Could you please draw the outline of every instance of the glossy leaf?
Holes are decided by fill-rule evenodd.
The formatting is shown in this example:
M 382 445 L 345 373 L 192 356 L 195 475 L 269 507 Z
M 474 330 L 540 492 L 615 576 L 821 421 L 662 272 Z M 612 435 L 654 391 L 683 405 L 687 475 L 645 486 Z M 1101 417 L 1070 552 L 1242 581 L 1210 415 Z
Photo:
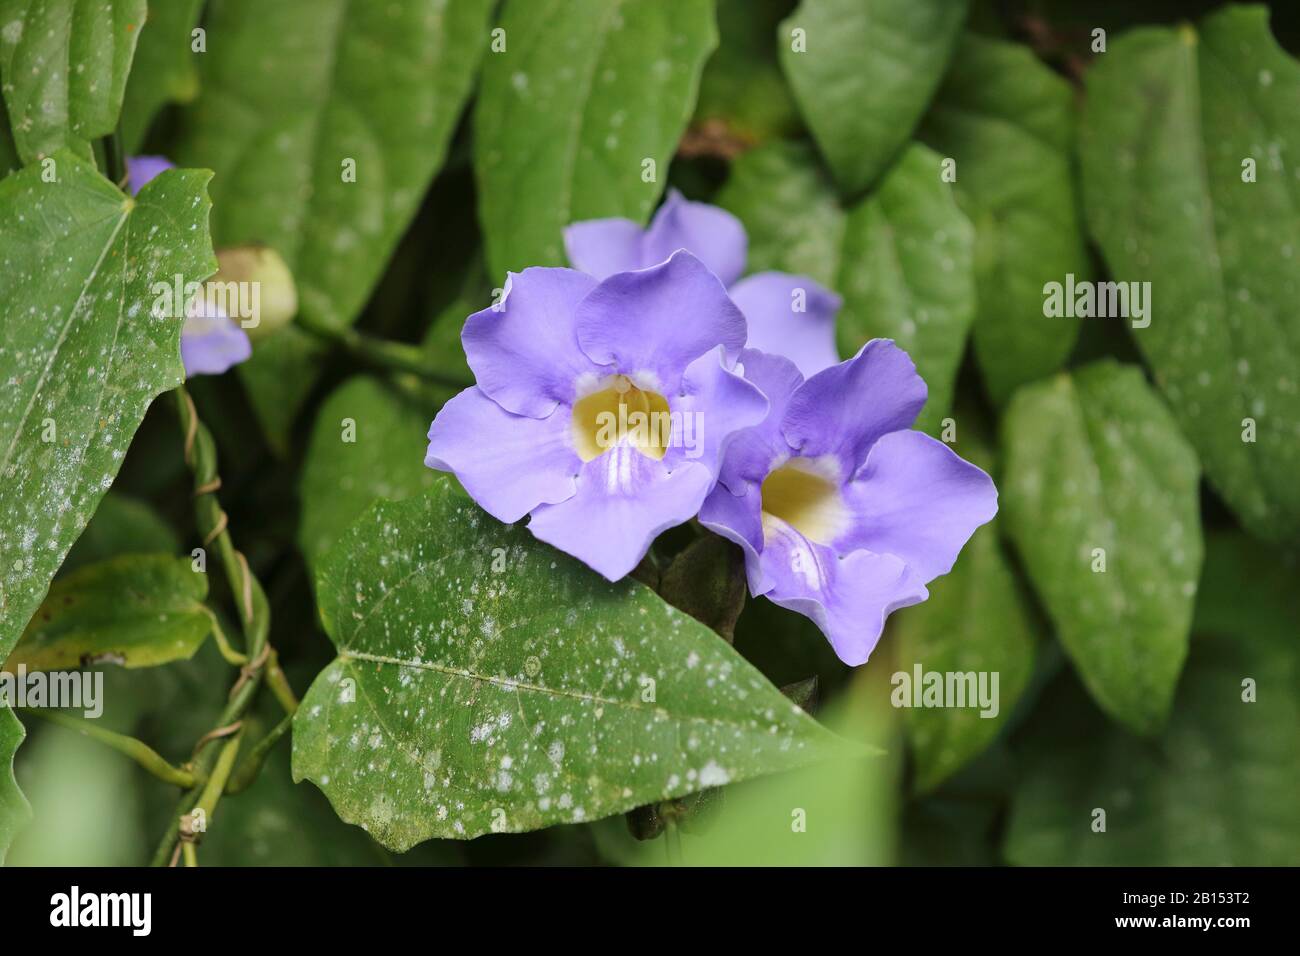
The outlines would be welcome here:
M 213 44 L 202 58 L 201 95 L 186 111 L 178 161 L 215 170 L 213 236 L 220 246 L 262 242 L 283 255 L 295 277 L 301 310 L 330 325 L 354 323 L 440 165 L 478 64 L 489 43 L 489 0 L 415 0 L 400 4 L 355 0 L 225 0 L 213 6 L 206 26 Z M 320 356 L 318 343 L 293 326 L 258 344 L 254 358 L 240 367 L 256 409 L 274 443 L 282 447 L 289 428 L 311 386 Z
M 1000 404 L 1019 386 L 1062 368 L 1075 342 L 1081 319 L 1044 316 L 1044 285 L 1050 282 L 1065 283 L 1069 273 L 1081 281 L 1089 279 L 1091 270 L 1083 239 L 1072 165 L 1076 96 L 1068 83 L 1038 59 L 1028 47 L 969 34 L 963 38 L 919 135 L 943 157 L 955 161 L 956 191 L 976 227 L 978 310 L 972 333 L 974 349 L 988 392 Z
M 609 217 L 626 217 L 645 223 L 662 191 L 670 159 L 694 107 L 701 69 L 717 41 L 712 0 L 679 0 L 669 5 L 656 0 L 507 0 L 501 19 L 507 49 L 488 55 L 474 115 L 475 167 L 491 278 L 500 282 L 507 270 L 565 264 L 561 231 L 572 221 Z
M 91 159 L 90 141 L 111 133 L 117 122 L 137 40 L 146 17 L 146 0 L 0 0 L 0 83 L 19 155 L 27 164 L 66 147 L 86 159 Z
M 501 525 L 484 514 L 445 477 L 431 492 L 403 502 L 375 504 L 327 555 L 316 583 L 322 618 L 340 654 L 314 681 L 294 719 L 294 776 L 320 785 L 344 820 L 362 825 L 380 842 L 399 851 L 431 837 L 469 838 L 488 832 L 514 832 L 594 819 L 736 780 L 803 765 L 838 750 L 838 741 L 789 701 L 719 637 L 630 579 L 612 585 L 573 560 L 537 542 L 521 528 Z
M 204 605 L 208 587 L 207 574 L 193 570 L 190 559 L 163 555 L 126 555 L 82 568 L 56 581 L 3 667 L 12 673 L 22 664 L 30 671 L 74 669 L 103 661 L 129 668 L 149 667 L 190 658 L 212 630 L 213 618 Z
M 1300 66 L 1269 35 L 1267 8 L 1231 6 L 1207 18 L 1200 28 L 1140 29 L 1116 40 L 1088 76 L 1087 104 L 1080 141 L 1087 220 L 1116 280 L 1151 283 L 1150 325 L 1130 331 L 1181 425 L 1197 449 L 1210 482 L 1254 535 L 1277 541 L 1300 541 L 1300 312 L 1300 218 L 1294 211 L 1300 199 L 1300 130 L 1294 121 L 1300 101 Z M 1254 164 L 1253 182 L 1247 182 L 1247 161 Z
M 870 186 L 904 148 L 941 79 L 967 13 L 968 0 L 805 0 L 779 28 L 778 41 L 782 65 L 804 116 L 843 193 L 853 196 Z
M 1136 732 L 1151 734 L 1165 722 L 1185 657 L 1202 552 L 1198 489 L 1199 471 L 1194 452 L 1178 431 L 1170 413 L 1137 369 L 1106 360 L 1017 391 L 1002 422 L 1001 518 L 1070 658 L 1101 709 Z
M 66 152 L 56 155 L 58 182 L 44 183 L 40 164 L 0 181 L 0 221 L 7 223 L 0 244 L 0 301 L 5 307 L 0 354 L 0 511 L 6 518 L 0 537 L 0 653 L 6 656 L 45 594 L 49 581 L 109 487 L 133 434 L 155 395 L 182 382 L 179 315 L 156 318 L 154 283 L 199 282 L 216 269 L 207 230 L 207 171 L 174 170 L 157 177 L 134 200 L 123 195 L 87 164 Z

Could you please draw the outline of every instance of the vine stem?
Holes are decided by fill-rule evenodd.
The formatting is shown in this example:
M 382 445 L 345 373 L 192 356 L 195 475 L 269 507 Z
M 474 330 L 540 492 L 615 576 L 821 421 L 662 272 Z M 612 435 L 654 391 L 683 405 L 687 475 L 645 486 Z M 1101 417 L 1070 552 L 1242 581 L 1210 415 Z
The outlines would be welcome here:
M 191 397 L 182 385 L 173 392 L 184 437 L 184 458 L 193 475 L 196 522 L 205 547 L 216 547 L 228 583 L 237 605 L 244 638 L 243 665 L 213 731 L 203 737 L 193 762 L 195 776 L 205 784 L 192 786 L 183 794 L 153 857 L 153 865 L 165 865 L 175 858 L 174 848 L 180 835 L 181 818 L 201 803 L 227 753 L 233 767 L 239 733 L 219 749 L 202 745 L 241 726 L 243 718 L 263 680 L 266 664 L 274 658 L 269 642 L 270 612 L 266 595 L 243 554 L 236 549 L 228 529 L 228 519 L 215 493 L 221 485 L 218 473 L 216 445 L 212 435 L 200 419 Z M 223 790 L 231 768 L 226 768 L 218 789 Z
M 175 767 L 149 746 L 138 739 L 101 728 L 89 721 L 58 712 L 41 709 L 22 708 L 21 712 L 26 715 L 33 716 L 76 732 L 102 743 L 130 758 L 151 774 L 164 782 L 183 788 L 196 787 L 201 781 L 196 775 L 187 769 Z
M 429 383 L 455 389 L 465 389 L 474 383 L 432 367 L 425 352 L 417 346 L 371 336 L 346 326 L 338 326 L 325 322 L 308 311 L 300 311 L 295 321 L 298 327 L 316 337 L 341 347 L 354 357 L 370 365 L 393 371 L 410 373 Z

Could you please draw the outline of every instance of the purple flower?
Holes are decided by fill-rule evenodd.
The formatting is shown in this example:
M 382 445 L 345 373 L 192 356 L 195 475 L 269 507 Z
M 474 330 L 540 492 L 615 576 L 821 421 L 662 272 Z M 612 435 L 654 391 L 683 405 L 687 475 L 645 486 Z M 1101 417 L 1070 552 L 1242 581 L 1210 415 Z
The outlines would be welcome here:
M 187 378 L 202 374 L 220 374 L 251 356 L 251 344 L 245 331 L 214 303 L 209 303 L 205 297 L 198 296 L 186 305 L 185 318 L 181 336 L 181 355 Z M 165 171 L 174 168 L 174 164 L 162 156 L 127 157 L 128 185 L 132 195 L 138 194 L 147 183 Z
M 735 364 L 746 338 L 745 320 L 715 276 L 693 255 L 680 251 L 653 268 L 616 274 L 600 282 L 581 272 L 560 268 L 530 268 L 508 277 L 502 302 L 468 317 L 461 340 L 477 383 L 446 403 L 430 426 L 427 466 L 454 473 L 471 496 L 495 518 L 510 523 L 529 515 L 532 535 L 576 557 L 612 581 L 632 571 L 658 534 L 693 517 L 716 482 L 724 451 L 735 434 L 764 420 L 768 402 Z
M 738 218 L 718 207 L 688 200 L 672 189 L 646 230 L 629 219 L 611 218 L 574 223 L 565 230 L 566 251 L 572 266 L 601 280 L 619 272 L 646 268 L 662 262 L 678 249 L 691 251 L 721 280 L 748 321 L 748 347 L 790 358 L 804 375 L 812 375 L 840 361 L 835 344 L 835 317 L 842 303 L 839 297 L 810 278 L 771 271 L 741 279 L 747 256 L 747 236 Z
M 806 379 L 789 360 L 748 349 L 741 356 L 746 378 L 758 385 L 770 400 L 770 413 L 763 423 L 738 435 L 726 454 L 719 482 L 701 509 L 700 522 L 743 547 L 750 592 L 810 617 L 827 636 L 840 659 L 853 666 L 864 663 L 878 640 L 887 614 L 928 598 L 927 583 L 948 572 L 969 536 L 997 512 L 997 492 L 990 478 L 934 438 L 908 429 L 926 401 L 927 389 L 909 357 L 889 340 L 869 341 L 856 356 Z

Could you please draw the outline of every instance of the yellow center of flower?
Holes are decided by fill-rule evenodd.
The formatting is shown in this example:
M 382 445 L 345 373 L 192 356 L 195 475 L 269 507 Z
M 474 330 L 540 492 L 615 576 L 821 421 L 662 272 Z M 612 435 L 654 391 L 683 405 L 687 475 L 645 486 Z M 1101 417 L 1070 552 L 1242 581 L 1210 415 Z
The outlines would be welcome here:
M 575 449 L 584 462 L 592 460 L 625 441 L 642 454 L 656 460 L 662 459 L 668 447 L 671 430 L 671 416 L 667 400 L 658 393 L 635 386 L 627 376 L 617 375 L 608 381 L 605 387 L 575 402 L 572 412 L 572 431 Z
M 815 464 L 805 459 L 794 459 L 770 472 L 761 485 L 761 506 L 765 537 L 770 537 L 775 530 L 772 526 L 773 520 L 784 522 L 810 540 L 822 544 L 829 544 L 846 524 L 847 514 L 836 483 L 823 475 Z

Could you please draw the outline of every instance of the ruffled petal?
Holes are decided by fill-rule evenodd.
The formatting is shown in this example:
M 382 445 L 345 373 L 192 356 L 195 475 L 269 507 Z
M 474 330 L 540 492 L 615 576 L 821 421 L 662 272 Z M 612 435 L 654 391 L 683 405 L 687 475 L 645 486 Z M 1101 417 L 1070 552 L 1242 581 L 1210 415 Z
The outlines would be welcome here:
M 763 272 L 743 279 L 730 288 L 730 296 L 746 317 L 748 332 L 747 347 L 784 356 L 792 361 L 806 378 L 840 362 L 835 340 L 835 319 L 843 301 L 839 296 L 807 277 L 777 272 Z M 802 311 L 796 311 L 796 306 L 802 306 Z
M 982 470 L 959 457 L 948 446 L 918 431 L 899 431 L 879 438 L 862 468 L 843 490 L 855 518 L 852 529 L 832 543 L 842 552 L 861 548 L 896 555 L 914 569 L 926 583 L 950 571 L 961 549 L 977 528 L 991 520 L 998 510 L 998 493 L 991 478 Z
M 600 372 L 580 349 L 574 332 L 575 311 L 585 296 L 598 286 L 595 280 L 577 270 L 535 267 L 509 276 L 503 301 L 468 317 L 461 337 L 467 360 L 482 391 L 506 411 L 539 419 L 548 417 L 560 403 L 571 404 L 576 393 L 576 384 L 584 375 L 597 376 Z
M 633 220 L 621 218 L 607 218 L 573 223 L 564 230 L 564 241 L 569 262 L 573 268 L 600 280 L 619 272 L 638 270 L 643 267 L 642 254 L 643 229 Z
M 426 466 L 454 473 L 471 497 L 484 509 L 502 522 L 515 522 L 539 505 L 559 503 L 573 496 L 582 462 L 569 443 L 570 415 L 568 407 L 559 407 L 549 418 L 539 419 L 512 414 L 499 406 L 475 386 L 460 393 L 443 406 L 430 427 Z
M 144 156 L 127 157 L 126 162 L 128 177 L 128 187 L 132 195 L 136 195 L 146 184 L 158 175 L 167 170 L 175 168 L 174 164 L 165 157 L 144 155 Z
M 582 561 L 611 581 L 621 579 L 635 568 L 659 534 L 694 517 L 713 483 L 713 476 L 702 466 L 687 463 L 671 471 L 661 462 L 641 454 L 626 442 L 583 464 L 575 495 L 562 503 L 542 506 L 535 510 L 528 526 L 533 535 Z
M 765 524 L 766 536 L 760 560 L 769 600 L 812 619 L 827 637 L 840 660 L 853 667 L 865 663 L 879 639 L 887 616 L 897 609 L 923 602 L 929 594 L 918 574 L 897 556 L 858 550 L 841 558 L 829 547 L 808 540 L 784 522 L 769 518 Z
M 705 264 L 727 288 L 743 274 L 747 256 L 747 234 L 738 218 L 717 206 L 686 200 L 676 189 L 670 189 L 665 200 L 656 213 L 643 238 L 641 269 L 666 261 L 678 249 L 686 249 Z
M 654 388 L 662 394 L 678 390 L 683 373 L 693 360 L 721 345 L 726 349 L 727 362 L 732 365 L 743 347 L 746 333 L 744 317 L 731 301 L 717 277 L 689 252 L 676 252 L 667 262 L 641 271 L 620 273 L 601 282 L 578 306 L 576 318 L 577 339 L 591 361 L 632 377 L 641 386 Z
M 688 366 L 682 378 L 681 391 L 672 401 L 675 433 L 670 433 L 668 450 L 663 460 L 670 469 L 686 461 L 700 463 L 717 477 L 725 451 L 738 434 L 764 420 L 768 410 L 768 402 L 761 390 L 738 371 L 727 367 L 721 347 L 698 358 Z
M 251 343 L 243 328 L 227 317 L 220 308 L 206 304 L 202 298 L 197 297 L 189 301 L 186 309 L 187 315 L 182 327 L 180 346 L 182 360 L 187 378 L 197 375 L 215 375 L 224 373 L 231 367 L 248 359 L 252 353 Z
M 728 446 L 720 472 L 720 482 L 736 495 L 744 495 L 751 489 L 755 491 L 770 471 L 788 457 L 792 451 L 781 430 L 781 423 L 791 398 L 804 380 L 796 366 L 787 358 L 747 348 L 742 353 L 740 362 L 745 378 L 759 388 L 769 400 L 768 413 L 761 423 L 738 434 Z
M 872 446 L 883 435 L 910 427 L 925 404 L 928 391 L 909 356 L 890 340 L 876 339 L 867 342 L 854 357 L 824 370 L 809 378 L 791 399 L 782 426 L 785 437 L 803 456 L 812 458 L 836 454 L 846 479 L 860 468 Z

